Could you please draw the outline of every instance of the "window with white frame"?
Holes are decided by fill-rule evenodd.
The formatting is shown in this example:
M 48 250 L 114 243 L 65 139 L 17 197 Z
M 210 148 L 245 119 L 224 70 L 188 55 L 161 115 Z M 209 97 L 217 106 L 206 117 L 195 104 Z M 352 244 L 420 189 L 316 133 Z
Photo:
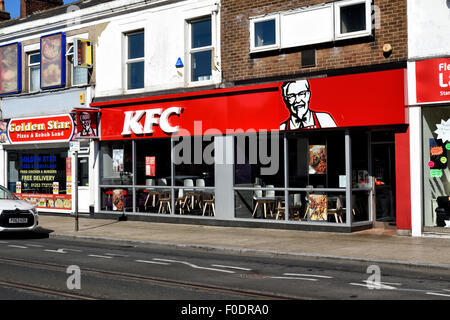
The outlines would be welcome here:
M 311 6 L 298 8 L 263 16 L 255 17 L 250 17 L 250 52 L 255 52 L 317 44 L 347 39 L 367 36 L 371 35 L 372 30 L 371 9 L 371 0 L 344 0 L 331 3 L 323 3 Z
M 250 35 L 251 51 L 269 50 L 279 48 L 280 44 L 279 35 L 279 14 L 267 17 L 255 18 L 250 20 Z
M 29 84 L 29 92 L 35 92 L 40 90 L 40 52 L 38 51 L 36 52 L 32 52 L 28 54 L 28 66 Z
M 144 71 L 145 65 L 144 34 L 144 30 L 125 34 L 126 40 L 126 59 L 125 63 L 126 75 L 126 87 L 128 90 L 144 88 Z
M 346 39 L 361 36 L 370 35 L 372 27 L 371 14 L 371 0 L 351 0 L 349 1 L 341 1 L 335 3 L 335 35 L 336 39 Z
M 190 81 L 201 81 L 210 80 L 212 76 L 212 54 L 213 50 L 212 43 L 212 33 L 211 17 L 206 18 L 189 22 L 190 30 L 190 60 L 191 74 Z

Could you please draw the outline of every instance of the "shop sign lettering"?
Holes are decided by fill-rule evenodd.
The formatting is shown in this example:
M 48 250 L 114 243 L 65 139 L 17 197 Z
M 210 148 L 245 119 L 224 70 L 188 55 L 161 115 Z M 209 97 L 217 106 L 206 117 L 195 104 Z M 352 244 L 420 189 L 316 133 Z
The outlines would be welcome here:
M 133 133 L 137 135 L 148 134 L 152 134 L 154 125 L 159 125 L 162 130 L 163 131 L 168 134 L 177 132 L 180 126 L 172 126 L 169 122 L 169 118 L 174 114 L 180 115 L 183 109 L 179 107 L 170 107 L 163 111 L 162 108 L 152 109 L 133 111 L 124 111 L 125 116 L 123 128 L 122 132 L 122 136 L 129 135 Z M 143 127 L 141 121 L 144 116 L 145 118 Z
M 61 115 L 59 116 L 32 118 L 12 119 L 10 120 L 7 132 L 11 143 L 25 143 L 68 141 L 72 138 L 74 126 L 72 117 L 69 115 Z
M 417 103 L 424 103 L 443 102 L 450 101 L 450 58 L 440 58 L 436 59 L 432 59 L 415 62 L 416 70 L 416 87 Z

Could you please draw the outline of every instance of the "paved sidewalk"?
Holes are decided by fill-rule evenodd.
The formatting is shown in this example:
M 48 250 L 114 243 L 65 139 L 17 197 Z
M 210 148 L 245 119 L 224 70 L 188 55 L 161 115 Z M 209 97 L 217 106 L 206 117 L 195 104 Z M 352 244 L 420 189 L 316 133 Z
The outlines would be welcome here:
M 304 256 L 313 257 L 324 257 L 364 261 L 397 263 L 433 267 L 450 268 L 450 238 L 436 238 L 401 236 L 396 235 L 392 232 L 380 232 L 376 229 L 348 234 L 337 233 L 255 228 L 227 227 L 135 221 L 120 221 L 109 219 L 96 219 L 79 217 L 79 232 L 74 231 L 75 221 L 73 216 L 40 215 L 40 227 L 49 233 L 49 237 L 60 237 L 71 238 L 76 237 L 88 239 L 104 239 L 112 241 L 165 245 L 188 248 L 197 248 L 242 254 L 260 254 L 277 256 L 286 255 L 300 257 Z

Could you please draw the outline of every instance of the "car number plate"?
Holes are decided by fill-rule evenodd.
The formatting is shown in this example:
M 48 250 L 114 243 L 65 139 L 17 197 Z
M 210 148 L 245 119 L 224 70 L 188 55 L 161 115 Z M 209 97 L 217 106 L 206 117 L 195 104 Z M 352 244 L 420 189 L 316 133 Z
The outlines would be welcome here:
M 26 223 L 28 222 L 28 218 L 9 218 L 9 223 Z

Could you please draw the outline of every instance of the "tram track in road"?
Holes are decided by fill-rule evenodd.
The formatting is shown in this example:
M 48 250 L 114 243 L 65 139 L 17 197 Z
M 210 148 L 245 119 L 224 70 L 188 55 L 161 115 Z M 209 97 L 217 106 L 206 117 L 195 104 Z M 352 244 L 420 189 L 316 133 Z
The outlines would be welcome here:
M 100 278 L 107 278 L 117 280 L 132 281 L 169 287 L 189 289 L 192 290 L 200 290 L 206 292 L 216 293 L 239 297 L 254 299 L 269 300 L 311 300 L 311 297 L 306 297 L 266 292 L 262 292 L 250 289 L 239 289 L 200 283 L 196 282 L 167 279 L 160 277 L 153 277 L 141 275 L 134 275 L 121 272 L 101 270 L 90 268 L 84 268 L 80 267 L 82 275 L 88 275 Z M 91 300 L 100 300 L 105 298 L 92 295 L 91 296 L 76 293 L 76 291 L 69 292 L 58 289 L 47 288 L 40 285 L 33 285 L 16 282 L 7 281 L 0 279 L 0 286 L 9 287 L 64 297 L 72 299 Z M 29 261 L 20 259 L 0 258 L 0 263 L 13 265 L 17 265 L 47 270 L 52 270 L 65 273 L 68 266 L 64 265 Z
M 75 293 L 68 293 L 64 291 L 60 290 L 52 289 L 40 286 L 26 284 L 8 281 L 4 281 L 0 280 L 0 286 L 23 290 L 28 291 L 35 293 L 44 294 L 54 296 L 61 297 L 78 300 L 99 300 L 93 297 L 79 294 Z

